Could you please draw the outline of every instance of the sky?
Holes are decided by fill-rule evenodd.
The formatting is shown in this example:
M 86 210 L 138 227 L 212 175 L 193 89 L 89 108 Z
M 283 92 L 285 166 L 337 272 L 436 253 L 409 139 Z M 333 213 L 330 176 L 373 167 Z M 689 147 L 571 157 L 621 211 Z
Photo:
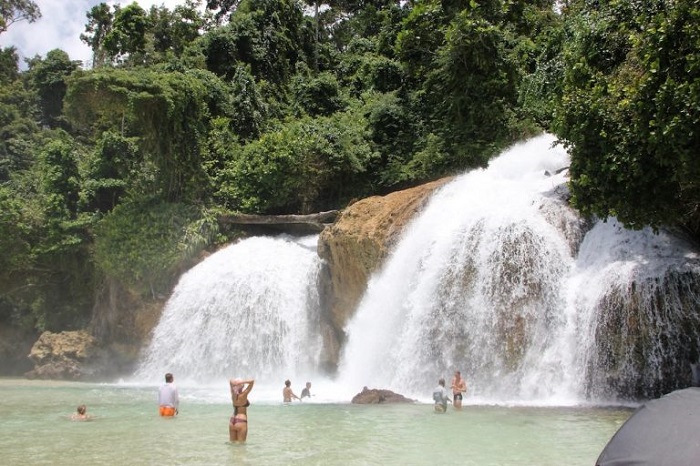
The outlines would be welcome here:
M 0 48 L 14 46 L 20 56 L 20 66 L 24 68 L 24 58 L 31 58 L 37 55 L 45 57 L 47 52 L 57 48 L 61 49 L 67 53 L 71 60 L 80 60 L 87 64 L 92 60 L 92 53 L 89 47 L 79 39 L 80 34 L 84 33 L 87 22 L 86 14 L 92 7 L 101 3 L 106 3 L 111 5 L 118 4 L 124 7 L 130 4 L 135 0 L 111 1 L 113 0 L 34 0 L 40 9 L 42 16 L 38 21 L 31 23 L 24 21 L 12 24 L 7 32 L 0 34 Z M 163 5 L 171 10 L 177 5 L 184 4 L 185 0 L 136 0 L 139 5 L 146 10 L 155 5 L 159 6 Z

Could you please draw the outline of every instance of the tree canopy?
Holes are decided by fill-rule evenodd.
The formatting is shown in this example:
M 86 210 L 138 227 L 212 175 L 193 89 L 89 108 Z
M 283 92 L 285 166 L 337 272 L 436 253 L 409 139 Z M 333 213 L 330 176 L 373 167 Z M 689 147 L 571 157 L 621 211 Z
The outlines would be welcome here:
M 700 238 L 698 135 L 700 109 L 700 0 L 642 2 L 573 0 L 564 3 L 545 0 L 422 0 L 408 1 L 187 0 L 175 8 L 100 3 L 87 11 L 83 40 L 93 51 L 93 63 L 81 65 L 59 49 L 29 60 L 22 72 L 14 47 L 0 52 L 0 319 L 31 329 L 77 328 L 89 318 L 94 287 L 109 277 L 148 297 L 166 292 L 184 261 L 239 234 L 216 223 L 217 216 L 235 213 L 298 214 L 341 208 L 355 198 L 392 191 L 487 164 L 492 155 L 515 141 L 541 131 L 553 131 L 570 150 L 572 203 L 586 215 L 615 216 L 631 227 L 678 225 Z M 35 21 L 41 14 L 33 1 L 0 0 L 0 34 L 16 20 Z M 69 292 L 59 300 L 49 298 L 61 287 Z
M 0 34 L 7 31 L 8 28 L 13 24 L 20 21 L 24 21 L 33 22 L 37 20 L 41 17 L 41 12 L 36 2 L 29 0 L 0 0 Z

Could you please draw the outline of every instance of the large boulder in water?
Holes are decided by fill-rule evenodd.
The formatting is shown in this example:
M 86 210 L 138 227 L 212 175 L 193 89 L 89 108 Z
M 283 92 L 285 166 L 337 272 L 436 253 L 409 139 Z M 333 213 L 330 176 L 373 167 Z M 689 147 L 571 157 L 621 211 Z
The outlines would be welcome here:
M 404 228 L 415 216 L 425 204 L 435 190 L 453 178 L 444 178 L 439 180 L 416 187 L 391 193 L 385 196 L 375 196 L 359 200 L 343 210 L 336 222 L 321 232 L 319 243 L 319 255 L 328 263 L 329 284 L 325 294 L 331 301 L 327 304 L 331 314 L 327 320 L 327 328 L 323 329 L 325 363 L 331 367 L 337 365 L 340 348 L 343 342 L 342 330 L 355 309 L 365 291 L 370 275 L 376 271 L 400 236 Z
M 78 380 L 83 379 L 90 373 L 89 364 L 95 360 L 98 353 L 95 338 L 87 332 L 82 331 L 65 331 L 60 333 L 44 332 L 35 343 L 32 348 L 29 357 L 35 364 L 35 368 L 24 375 L 28 378 L 35 379 L 49 379 Z
M 376 404 L 399 403 L 412 403 L 416 401 L 408 398 L 389 390 L 381 389 L 368 389 L 368 387 L 364 387 L 362 391 L 353 397 L 352 402 L 354 404 Z

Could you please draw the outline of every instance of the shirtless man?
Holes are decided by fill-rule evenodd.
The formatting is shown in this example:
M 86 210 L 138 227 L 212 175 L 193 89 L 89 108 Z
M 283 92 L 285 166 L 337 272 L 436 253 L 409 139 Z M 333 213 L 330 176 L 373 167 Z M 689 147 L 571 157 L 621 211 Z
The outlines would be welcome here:
M 283 401 L 286 402 L 291 402 L 293 398 L 294 399 L 301 401 L 301 397 L 300 399 L 296 394 L 294 394 L 291 388 L 291 381 L 286 379 L 285 383 L 285 387 L 283 390 Z
M 467 390 L 466 382 L 462 379 L 460 371 L 455 371 L 454 377 L 451 384 L 451 388 L 453 392 L 453 405 L 455 409 L 461 409 L 462 405 L 462 401 L 463 395 Z

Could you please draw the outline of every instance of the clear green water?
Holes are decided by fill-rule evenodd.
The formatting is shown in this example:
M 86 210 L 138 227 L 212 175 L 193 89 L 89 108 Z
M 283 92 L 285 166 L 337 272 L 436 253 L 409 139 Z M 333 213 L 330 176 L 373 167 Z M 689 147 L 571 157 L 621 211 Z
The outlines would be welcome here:
M 181 388 L 182 406 L 178 418 L 164 419 L 157 416 L 154 388 L 90 384 L 0 379 L 0 463 L 4 465 L 229 465 L 425 465 L 448 464 L 495 466 L 517 465 L 592 466 L 608 440 L 632 412 L 628 408 L 519 408 L 468 406 L 461 411 L 450 410 L 445 414 L 434 414 L 430 405 L 363 405 L 307 403 L 254 403 L 249 409 L 249 436 L 246 445 L 228 443 L 228 420 L 231 409 L 224 396 L 219 400 L 188 398 Z M 94 419 L 88 422 L 72 422 L 69 417 L 80 403 L 85 403 Z

